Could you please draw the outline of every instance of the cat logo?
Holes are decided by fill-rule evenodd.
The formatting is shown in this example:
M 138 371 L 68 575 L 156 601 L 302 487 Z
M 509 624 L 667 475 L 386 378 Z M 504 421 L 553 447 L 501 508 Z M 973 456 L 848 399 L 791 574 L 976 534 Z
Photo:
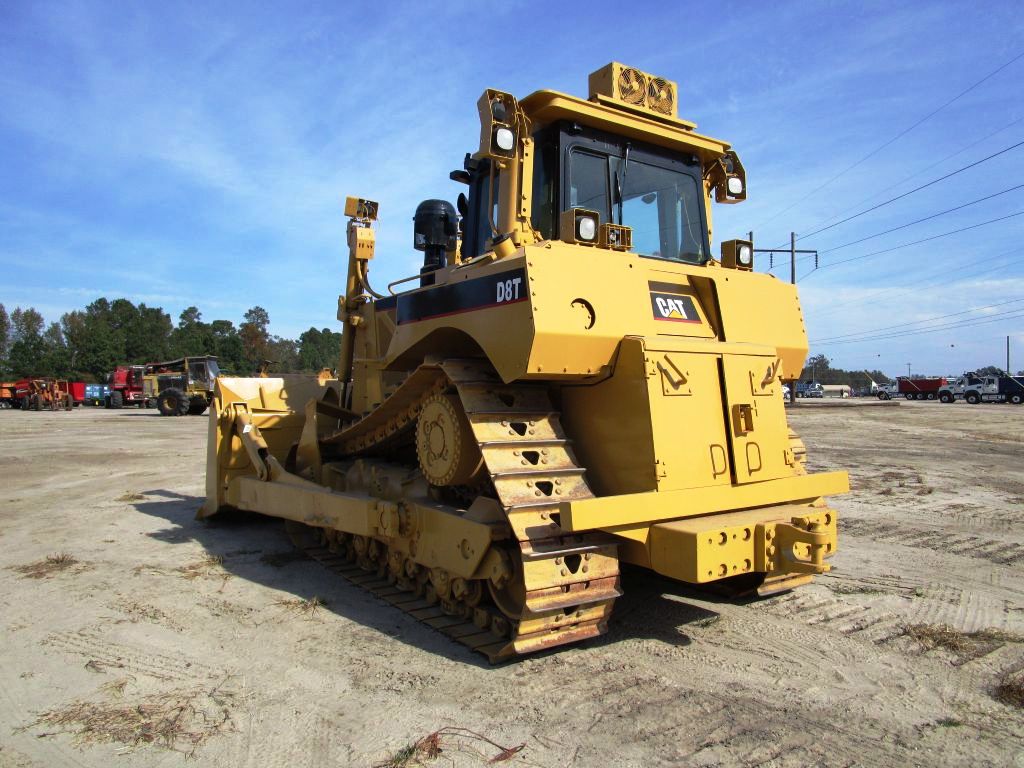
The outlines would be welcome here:
M 650 292 L 654 319 L 667 321 L 697 323 L 701 323 L 691 296 L 656 292 Z

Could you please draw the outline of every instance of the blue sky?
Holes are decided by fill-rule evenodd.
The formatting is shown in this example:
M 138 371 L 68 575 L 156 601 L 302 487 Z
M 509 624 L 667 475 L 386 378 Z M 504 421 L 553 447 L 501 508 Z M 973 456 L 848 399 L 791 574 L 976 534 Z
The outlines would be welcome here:
M 586 96 L 587 73 L 615 59 L 679 82 L 681 116 L 697 121 L 700 131 L 733 142 L 748 171 L 750 200 L 715 210 L 716 241 L 754 230 L 759 248 L 787 243 L 790 230 L 806 233 L 1024 140 L 1024 59 L 1019 60 L 828 185 L 808 194 L 1024 50 L 1024 24 L 1019 3 L 591 3 L 585 7 L 534 2 L 474 3 L 37 3 L 0 1 L 0 303 L 36 306 L 49 321 L 102 295 L 161 305 L 173 315 L 196 303 L 207 318 L 235 320 L 256 303 L 269 310 L 273 332 L 292 337 L 311 325 L 332 327 L 345 264 L 343 198 L 351 193 L 381 202 L 378 254 L 371 276 L 379 286 L 417 271 L 420 256 L 411 248 L 411 216 L 419 199 L 456 197 L 461 188 L 446 177 L 478 139 L 475 99 L 489 86 L 524 95 L 543 87 Z M 798 244 L 822 250 L 821 268 L 807 277 L 801 289 L 812 346 L 845 367 L 880 367 L 888 372 L 950 373 L 1003 360 L 1006 334 L 1013 335 L 1014 368 L 1024 366 L 1024 223 L 1019 217 L 841 265 L 837 262 L 1024 210 L 1024 188 L 835 252 L 824 251 L 1024 183 L 1024 146 Z M 980 324 L 850 344 L 851 334 L 886 335 L 959 321 Z

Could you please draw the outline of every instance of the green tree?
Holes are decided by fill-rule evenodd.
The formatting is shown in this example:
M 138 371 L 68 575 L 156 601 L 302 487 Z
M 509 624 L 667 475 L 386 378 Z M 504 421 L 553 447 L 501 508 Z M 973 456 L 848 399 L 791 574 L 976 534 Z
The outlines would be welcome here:
M 192 306 L 187 308 L 180 314 L 178 326 L 171 335 L 171 356 L 177 357 L 213 354 L 214 341 L 210 326 L 202 321 L 202 316 L 197 307 Z
M 327 328 L 321 330 L 311 327 L 300 335 L 298 342 L 299 349 L 298 358 L 298 366 L 299 370 L 315 372 L 325 368 L 333 368 L 337 367 L 341 338 L 341 334 L 334 332 Z
M 71 356 L 59 323 L 55 322 L 50 324 L 43 335 L 44 349 L 40 373 L 45 376 L 49 376 L 61 378 L 74 378 L 71 362 Z
M 299 349 L 296 341 L 275 336 L 269 339 L 265 348 L 265 356 L 260 361 L 269 360 L 273 362 L 271 370 L 278 373 L 286 373 L 295 371 L 299 369 Z
M 111 303 L 105 298 L 99 298 L 88 305 L 83 311 L 70 313 L 62 321 L 65 339 L 68 343 L 69 353 L 74 369 L 97 381 L 104 381 L 116 365 L 125 363 L 126 332 L 125 325 L 131 322 L 135 314 L 135 306 L 123 298 Z
M 8 358 L 11 371 L 14 376 L 23 377 L 44 375 L 41 370 L 44 364 L 45 344 L 42 334 L 44 323 L 42 315 L 33 308 L 22 309 L 17 306 L 10 316 L 10 346 Z
M 809 356 L 800 377 L 801 381 L 809 381 L 813 380 L 822 383 L 833 383 L 828 380 L 831 368 L 829 359 L 823 354 Z
M 241 339 L 245 356 L 253 365 L 258 367 L 263 360 L 270 359 L 268 355 L 271 340 L 268 329 L 270 320 L 267 311 L 261 307 L 256 306 L 249 309 L 244 316 L 244 321 L 240 326 L 239 332 Z
M 210 331 L 214 342 L 213 352 L 218 358 L 220 368 L 224 371 L 234 373 L 248 372 L 252 370 L 251 365 L 246 361 L 242 342 L 237 329 L 231 321 L 225 320 L 214 320 L 210 325 Z
M 10 338 L 10 320 L 4 304 L 0 303 L 0 376 L 6 376 L 9 370 L 8 361 L 8 354 Z
M 134 316 L 125 329 L 125 350 L 126 362 L 142 363 L 166 360 L 170 355 L 170 344 L 173 327 L 170 316 L 159 307 L 148 307 L 141 302 L 136 309 Z

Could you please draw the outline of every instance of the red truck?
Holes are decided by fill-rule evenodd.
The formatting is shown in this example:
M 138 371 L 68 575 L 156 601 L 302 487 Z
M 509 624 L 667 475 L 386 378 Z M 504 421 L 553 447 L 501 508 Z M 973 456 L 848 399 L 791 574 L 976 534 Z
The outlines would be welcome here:
M 143 391 L 143 378 L 145 370 L 145 365 L 125 365 L 117 367 L 108 377 L 109 394 L 105 397 L 105 408 L 120 409 L 127 405 L 135 405 L 141 408 L 147 407 L 148 403 Z
M 895 396 L 902 396 L 908 400 L 935 400 L 940 389 L 948 384 L 946 377 L 897 377 L 895 384 L 886 385 L 879 388 L 877 394 L 879 398 L 888 400 Z

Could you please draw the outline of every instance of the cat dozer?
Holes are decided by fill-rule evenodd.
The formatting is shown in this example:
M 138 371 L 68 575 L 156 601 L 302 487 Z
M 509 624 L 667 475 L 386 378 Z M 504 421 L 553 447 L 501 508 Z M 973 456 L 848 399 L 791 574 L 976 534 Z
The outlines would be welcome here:
M 808 349 L 796 287 L 754 271 L 752 242 L 730 239 L 711 257 L 711 200 L 728 205 L 746 199 L 745 169 L 729 144 L 697 133 L 695 124 L 678 118 L 675 83 L 613 63 L 591 76 L 588 100 L 545 90 L 520 99 L 489 89 L 479 98 L 480 145 L 450 177 L 467 187 L 456 204 L 428 199 L 415 211 L 413 246 L 424 253 L 423 269 L 377 293 L 368 282 L 378 205 L 366 199 L 348 198 L 348 275 L 337 313 L 344 326 L 337 378 L 218 378 L 212 403 L 206 501 L 201 517 L 229 507 L 284 518 L 295 542 L 313 557 L 411 615 L 496 661 L 597 636 L 605 631 L 620 593 L 620 563 L 630 563 L 688 583 L 760 595 L 797 587 L 829 569 L 827 558 L 836 551 L 836 514 L 822 498 L 849 490 L 846 472 L 807 473 L 803 443 L 787 425 L 781 381 L 798 378 Z

